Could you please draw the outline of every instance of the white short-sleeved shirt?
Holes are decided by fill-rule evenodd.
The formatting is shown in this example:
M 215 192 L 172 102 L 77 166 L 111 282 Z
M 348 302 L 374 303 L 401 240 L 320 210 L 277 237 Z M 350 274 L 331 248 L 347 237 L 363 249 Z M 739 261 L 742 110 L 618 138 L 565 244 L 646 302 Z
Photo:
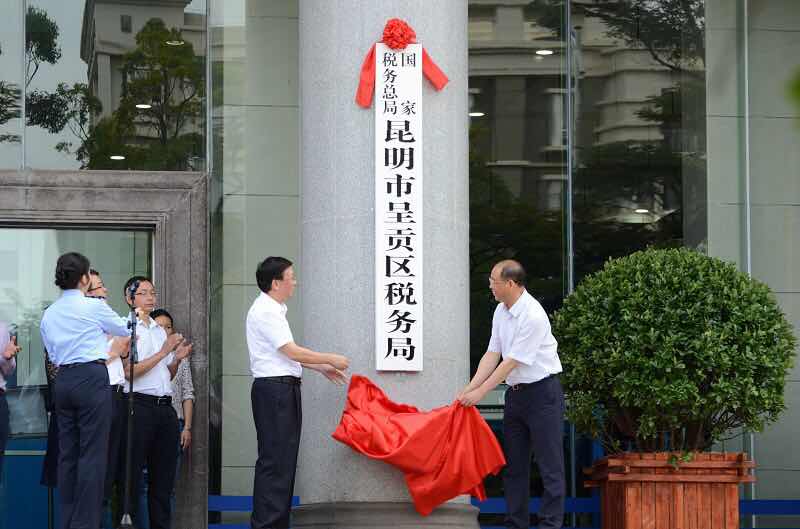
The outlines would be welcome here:
M 109 378 L 109 384 L 112 386 L 124 385 L 126 381 L 122 359 L 118 357 L 107 363 L 107 367 Z M 112 338 L 108 343 L 110 352 L 113 340 Z
M 562 367 L 557 352 L 557 342 L 552 334 L 549 318 L 540 303 L 524 290 L 520 297 L 509 310 L 504 303 L 499 303 L 494 313 L 492 327 L 492 334 L 487 351 L 500 353 L 504 359 L 511 358 L 520 363 L 509 374 L 506 381 L 509 385 L 535 382 L 562 371 Z
M 168 366 L 174 360 L 174 353 L 170 352 L 150 370 L 134 379 L 133 392 L 160 397 L 172 395 L 171 375 Z M 163 328 L 152 319 L 149 319 L 149 325 L 140 319 L 137 323 L 137 353 L 139 362 L 143 361 L 159 352 L 167 339 L 167 335 Z M 130 392 L 130 383 L 126 381 L 125 393 Z
M 286 315 L 288 310 L 285 304 L 279 303 L 267 294 L 262 292 L 253 303 L 247 314 L 246 323 L 246 335 L 252 376 L 256 378 L 278 376 L 290 376 L 299 377 L 303 374 L 301 364 L 291 359 L 279 350 L 282 346 L 294 341 L 292 335 Z

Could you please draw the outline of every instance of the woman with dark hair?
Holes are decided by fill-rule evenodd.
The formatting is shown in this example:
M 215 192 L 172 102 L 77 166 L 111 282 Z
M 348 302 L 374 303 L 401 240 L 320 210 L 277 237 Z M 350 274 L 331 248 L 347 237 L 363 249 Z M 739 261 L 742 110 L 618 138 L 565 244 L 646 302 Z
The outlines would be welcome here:
M 86 297 L 90 282 L 90 263 L 86 257 L 78 253 L 68 253 L 59 257 L 55 273 L 55 283 L 62 291 L 61 296 L 45 310 L 40 327 L 43 342 L 52 362 L 58 369 L 54 385 L 55 412 L 57 417 L 59 436 L 58 486 L 62 529 L 99 527 L 105 480 L 112 403 L 106 362 L 110 356 L 118 356 L 126 350 L 130 339 L 115 339 L 110 351 L 106 335 L 128 337 L 127 322 L 116 314 L 103 300 Z

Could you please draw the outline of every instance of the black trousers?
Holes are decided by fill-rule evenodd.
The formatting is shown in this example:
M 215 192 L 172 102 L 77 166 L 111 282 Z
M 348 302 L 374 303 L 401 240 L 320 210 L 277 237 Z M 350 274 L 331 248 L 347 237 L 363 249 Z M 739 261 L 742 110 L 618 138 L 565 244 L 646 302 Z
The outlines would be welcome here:
M 565 483 L 563 444 L 563 426 L 564 402 L 563 391 L 558 377 L 552 376 L 536 383 L 521 386 L 517 389 L 509 388 L 505 393 L 504 430 L 504 446 L 507 463 L 504 473 L 505 496 L 507 505 L 506 526 L 518 529 L 527 529 L 530 525 L 529 501 L 530 495 L 530 464 L 532 450 L 540 471 L 544 489 L 538 516 L 540 529 L 557 529 L 562 527 L 564 513 Z
M 148 506 L 150 529 L 170 529 L 171 521 L 170 495 L 174 484 L 178 451 L 179 436 L 177 415 L 171 404 L 166 403 L 156 404 L 150 399 L 136 395 L 134 399 L 134 425 L 132 455 L 132 474 L 125 479 L 133 479 L 131 506 L 137 505 L 139 479 L 146 464 L 148 471 Z
M 7 441 L 10 431 L 10 421 L 9 410 L 7 400 L 4 392 L 0 391 L 0 481 L 2 481 L 2 475 L 4 454 Z
M 126 424 L 128 416 L 128 403 L 124 393 L 115 386 L 111 386 L 112 414 L 109 438 L 108 461 L 105 482 L 105 489 L 104 496 L 106 503 L 110 501 L 114 482 L 119 484 L 120 490 L 124 483 L 125 445 Z
M 100 524 L 107 459 L 108 439 L 111 420 L 111 399 L 107 369 L 103 363 L 89 363 L 85 364 L 61 366 L 54 385 L 59 437 L 58 483 L 61 521 L 61 529 L 96 529 Z
M 302 418 L 300 385 L 284 383 L 268 379 L 260 378 L 254 380 L 251 391 L 252 410 L 257 433 L 258 457 L 255 469 L 251 529 L 287 529 L 290 523 L 291 503 L 293 494 L 300 437 Z

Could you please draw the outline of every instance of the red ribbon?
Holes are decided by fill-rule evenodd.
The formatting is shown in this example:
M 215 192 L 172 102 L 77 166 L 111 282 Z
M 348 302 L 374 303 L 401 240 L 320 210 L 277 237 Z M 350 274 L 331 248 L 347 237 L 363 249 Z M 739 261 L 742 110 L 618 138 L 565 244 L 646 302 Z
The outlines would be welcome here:
M 356 102 L 360 107 L 370 108 L 374 92 L 376 71 L 375 56 L 376 45 L 373 45 L 366 56 L 361 68 L 359 84 L 356 95 Z M 435 63 L 423 47 L 422 54 L 422 60 L 423 74 L 431 83 L 437 91 L 442 90 L 450 80 Z

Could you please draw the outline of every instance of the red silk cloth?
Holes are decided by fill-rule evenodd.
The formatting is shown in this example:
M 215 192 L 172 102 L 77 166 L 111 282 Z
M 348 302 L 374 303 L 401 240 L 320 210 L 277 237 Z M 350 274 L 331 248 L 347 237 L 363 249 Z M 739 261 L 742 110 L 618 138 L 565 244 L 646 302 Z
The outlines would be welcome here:
M 506 462 L 501 448 L 494 434 L 475 407 L 463 407 L 458 402 L 426 412 L 421 412 L 416 407 L 391 401 L 380 388 L 363 376 L 353 375 L 349 386 L 347 403 L 339 424 L 332 437 L 371 458 L 384 461 L 396 467 L 404 473 L 407 486 L 417 511 L 423 515 L 428 515 L 439 505 L 461 494 L 469 494 L 482 500 L 486 499 L 483 478 L 489 474 L 497 474 Z
M 360 107 L 370 108 L 374 92 L 376 69 L 375 54 L 376 46 L 372 45 L 361 67 L 360 78 L 356 95 L 356 102 Z M 396 19 L 391 19 L 384 30 L 384 37 L 381 42 L 398 46 L 400 50 L 405 47 L 405 41 L 414 42 L 416 36 L 412 29 L 403 22 Z M 422 52 L 422 62 L 423 74 L 431 83 L 437 91 L 442 90 L 449 80 L 423 47 Z M 396 38 L 387 39 L 391 30 L 399 23 L 405 26 L 407 33 L 406 38 L 394 39 Z

